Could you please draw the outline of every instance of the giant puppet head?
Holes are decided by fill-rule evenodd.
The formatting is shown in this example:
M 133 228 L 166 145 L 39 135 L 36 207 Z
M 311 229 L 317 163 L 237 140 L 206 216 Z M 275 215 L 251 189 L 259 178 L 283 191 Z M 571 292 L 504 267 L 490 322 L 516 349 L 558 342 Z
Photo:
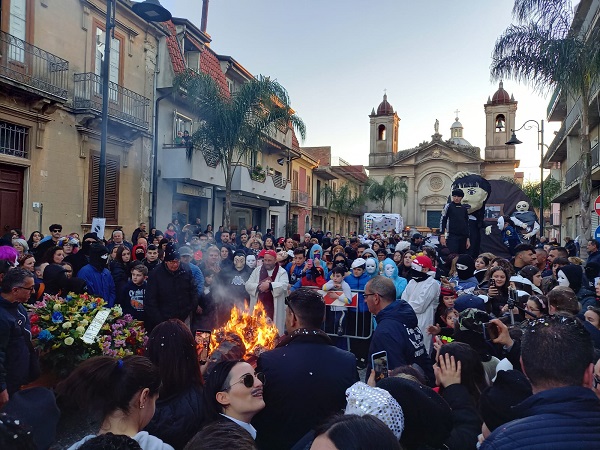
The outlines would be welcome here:
M 469 205 L 468 213 L 470 214 L 483 209 L 488 198 L 491 192 L 491 186 L 488 180 L 487 180 L 480 175 L 466 172 L 459 172 L 454 179 L 451 189 L 460 189 L 465 193 L 461 203 Z
M 520 213 L 526 212 L 529 211 L 529 203 L 526 201 L 522 201 L 524 200 L 520 201 L 516 204 L 516 211 Z

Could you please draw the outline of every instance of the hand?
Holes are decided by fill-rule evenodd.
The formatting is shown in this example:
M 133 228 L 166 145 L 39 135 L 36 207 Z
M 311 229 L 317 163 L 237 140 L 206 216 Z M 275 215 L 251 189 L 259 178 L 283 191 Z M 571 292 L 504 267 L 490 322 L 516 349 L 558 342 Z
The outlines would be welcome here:
M 9 401 L 9 395 L 7 389 L 4 389 L 6 390 L 0 392 L 0 408 Z
M 492 226 L 487 226 L 485 229 L 485 233 L 486 235 L 490 235 L 492 231 Z
M 525 234 L 522 236 L 526 239 L 530 239 L 535 233 L 528 233 L 526 234 Z
M 321 266 L 321 264 L 320 259 L 315 259 L 314 262 L 314 266 L 318 268 L 322 267 Z
M 436 360 L 439 356 L 439 353 L 442 346 L 443 345 L 442 341 L 438 336 L 434 336 L 433 341 L 433 346 L 436 353 Z
M 470 243 L 470 239 L 468 237 L 466 241 L 466 247 L 464 248 L 469 249 L 471 245 Z
M 499 335 L 495 340 L 494 338 L 492 342 L 503 345 L 508 348 L 512 347 L 514 345 L 514 341 L 510 336 L 508 328 L 501 320 L 497 319 L 492 319 L 490 322 L 495 324 L 498 329 Z
M 366 384 L 372 387 L 376 387 L 375 374 L 375 370 L 371 370 L 369 377 Z
M 521 223 L 521 228 L 523 229 L 527 229 L 528 227 L 529 226 L 525 223 L 523 223 L 522 225 Z
M 259 284 L 258 288 L 260 292 L 266 292 L 270 290 L 270 283 L 267 279 Z
M 454 357 L 447 353 L 444 355 L 438 357 L 438 363 L 434 367 L 434 371 L 436 379 L 436 384 L 437 384 L 443 387 L 447 387 L 454 384 L 461 384 L 461 361 L 456 362 Z
M 488 288 L 488 296 L 490 297 L 494 297 L 498 296 L 498 289 L 495 287 L 492 287 Z
M 435 324 L 437 325 L 432 325 L 428 326 L 426 330 L 428 334 L 432 335 L 436 335 L 440 334 L 441 330 L 441 326 L 440 328 L 439 324 Z

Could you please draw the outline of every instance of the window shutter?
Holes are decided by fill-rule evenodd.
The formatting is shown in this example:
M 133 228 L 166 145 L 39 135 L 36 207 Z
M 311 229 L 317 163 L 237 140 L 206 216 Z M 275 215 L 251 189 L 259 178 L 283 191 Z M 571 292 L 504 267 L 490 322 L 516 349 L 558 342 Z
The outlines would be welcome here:
M 107 155 L 106 166 L 105 206 L 104 214 L 107 224 L 118 224 L 118 205 L 119 189 L 120 167 L 120 158 L 116 156 Z M 94 152 L 90 156 L 90 177 L 88 189 L 88 223 L 91 223 L 92 219 L 97 216 L 98 212 L 99 165 L 99 154 Z

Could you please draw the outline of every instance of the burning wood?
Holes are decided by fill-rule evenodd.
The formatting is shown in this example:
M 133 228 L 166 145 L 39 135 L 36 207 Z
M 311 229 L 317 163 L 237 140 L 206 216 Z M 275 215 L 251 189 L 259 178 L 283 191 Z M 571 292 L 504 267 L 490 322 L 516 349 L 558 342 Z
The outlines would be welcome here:
M 271 320 L 267 317 L 262 303 L 258 302 L 251 314 L 247 308 L 243 311 L 236 307 L 232 308 L 229 321 L 222 327 L 213 331 L 211 339 L 211 348 L 215 350 L 211 355 L 211 360 L 230 359 L 255 359 L 263 352 L 274 348 L 279 337 L 277 328 Z

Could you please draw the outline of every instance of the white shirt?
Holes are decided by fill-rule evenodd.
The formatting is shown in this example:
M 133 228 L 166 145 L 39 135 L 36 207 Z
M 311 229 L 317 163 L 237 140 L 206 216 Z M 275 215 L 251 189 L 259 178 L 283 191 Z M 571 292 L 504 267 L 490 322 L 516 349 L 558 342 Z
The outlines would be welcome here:
M 250 424 L 239 420 L 227 415 L 221 413 L 221 415 L 234 422 L 249 432 L 254 440 L 256 439 L 257 432 L 255 428 Z

